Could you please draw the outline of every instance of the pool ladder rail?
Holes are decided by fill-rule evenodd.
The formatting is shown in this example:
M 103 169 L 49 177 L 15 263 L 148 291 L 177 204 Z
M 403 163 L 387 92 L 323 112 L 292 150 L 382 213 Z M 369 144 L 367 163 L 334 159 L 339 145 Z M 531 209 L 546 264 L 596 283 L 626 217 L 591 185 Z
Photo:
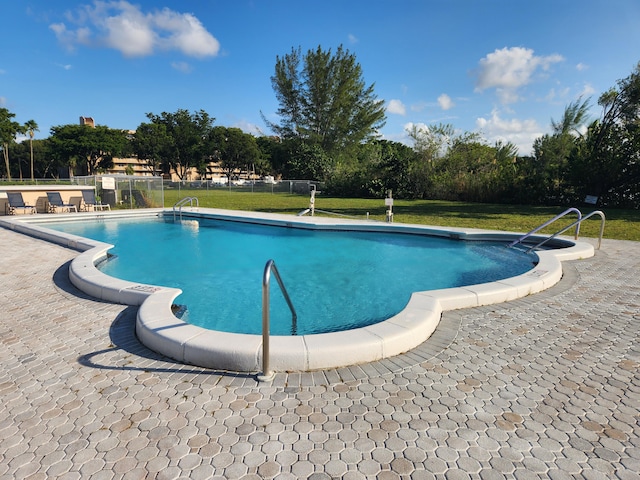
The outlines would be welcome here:
M 548 242 L 570 229 L 575 227 L 574 239 L 577 240 L 579 236 L 580 226 L 583 221 L 595 215 L 599 215 L 601 219 L 601 223 L 600 228 L 597 246 L 597 249 L 600 249 L 604 232 L 605 220 L 605 214 L 601 211 L 597 210 L 583 216 L 579 209 L 572 207 L 557 215 L 548 221 L 542 224 L 509 244 L 508 247 L 516 247 L 517 245 L 521 245 L 526 248 L 524 240 L 563 217 L 573 212 L 577 213 L 578 219 L 567 226 L 558 231 L 527 249 L 525 253 L 529 253 L 534 250 L 541 247 Z
M 258 381 L 270 382 L 273 379 L 274 375 L 269 366 L 269 346 L 270 324 L 270 279 L 271 273 L 273 273 L 279 285 L 285 299 L 292 313 L 292 320 L 291 335 L 297 335 L 297 314 L 292 302 L 275 264 L 273 259 L 267 261 L 263 274 L 262 287 L 262 335 L 263 339 L 262 360 L 262 373 L 257 376 Z
M 173 215 L 174 223 L 176 220 L 176 208 L 178 208 L 179 220 L 182 221 L 182 207 L 188 203 L 191 209 L 193 209 L 193 204 L 195 200 L 196 208 L 199 208 L 199 202 L 197 197 L 185 197 L 180 200 L 173 205 Z

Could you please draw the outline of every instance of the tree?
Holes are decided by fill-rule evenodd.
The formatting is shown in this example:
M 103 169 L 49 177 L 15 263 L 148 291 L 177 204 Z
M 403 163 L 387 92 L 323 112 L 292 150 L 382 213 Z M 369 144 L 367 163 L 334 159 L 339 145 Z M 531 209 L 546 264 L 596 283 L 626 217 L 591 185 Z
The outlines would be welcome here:
M 325 151 L 317 144 L 311 144 L 306 142 L 301 139 L 292 138 L 285 141 L 287 152 L 287 161 L 284 169 L 284 173 L 288 178 L 305 179 L 327 179 L 330 174 L 331 166 L 332 162 Z
M 413 141 L 415 154 L 409 163 L 407 179 L 414 197 L 450 200 L 481 201 L 504 201 L 514 190 L 513 184 L 517 177 L 516 159 L 518 151 L 516 146 L 509 142 L 505 143 L 498 141 L 492 147 L 478 132 L 458 132 L 451 124 L 439 124 L 426 127 L 413 126 L 407 132 Z
M 209 149 L 213 152 L 213 158 L 221 162 L 221 167 L 227 176 L 230 186 L 232 177 L 236 170 L 241 171 L 243 168 L 249 172 L 249 167 L 260 161 L 261 153 L 255 138 L 251 135 L 244 132 L 238 128 L 230 128 L 219 126 L 213 128 L 210 137 Z
M 637 128 L 629 130 L 622 125 L 617 123 L 607 125 L 595 120 L 590 126 L 586 135 L 578 144 L 571 157 L 569 177 L 574 188 L 574 200 L 582 200 L 587 195 L 593 195 L 598 197 L 602 205 L 640 208 L 640 132 Z
M 598 196 L 604 205 L 632 206 L 637 208 L 640 204 L 640 62 L 628 77 L 618 81 L 617 86 L 602 94 L 597 102 L 603 109 L 601 118 L 592 122 L 586 134 L 578 143 L 570 162 L 570 173 L 576 196 L 588 194 Z
M 394 197 L 401 198 L 410 198 L 414 195 L 411 188 L 412 182 L 409 172 L 410 165 L 415 161 L 416 155 L 415 151 L 410 147 L 402 143 L 383 140 L 379 140 L 371 143 L 380 147 L 380 163 L 378 168 L 380 172 L 382 185 L 384 189 L 378 192 L 378 196 L 390 188 L 393 192 Z
M 103 169 L 110 168 L 113 163 L 113 157 L 120 155 L 127 150 L 129 140 L 124 131 L 101 126 L 92 127 L 88 125 L 78 125 L 70 124 L 61 126 L 55 126 L 51 128 L 50 142 L 52 154 L 71 168 L 77 167 L 81 174 L 93 175 Z
M 260 160 L 258 163 L 258 170 L 260 175 L 269 175 L 276 176 L 277 172 L 281 172 L 281 170 L 277 169 L 275 164 L 276 160 L 279 156 L 281 142 L 278 137 L 271 137 L 262 135 L 256 138 L 256 143 L 260 151 Z
M 626 127 L 633 126 L 637 127 L 640 123 L 640 61 L 632 73 L 628 77 L 617 82 L 618 88 L 613 88 L 601 95 L 598 102 L 603 108 L 603 117 L 601 123 L 606 127 L 616 124 Z
M 534 170 L 529 180 L 529 191 L 533 201 L 550 204 L 562 204 L 568 201 L 567 196 L 572 187 L 568 184 L 567 174 L 570 156 L 583 132 L 585 125 L 588 121 L 589 100 L 579 99 L 566 106 L 563 115 L 559 121 L 551 120 L 552 133 L 543 135 L 535 140 L 533 145 L 534 155 Z
M 414 125 L 406 131 L 414 143 L 413 148 L 416 154 L 412 162 L 409 166 L 409 175 L 411 179 L 411 190 L 417 198 L 421 198 L 434 196 L 434 171 L 437 164 L 444 158 L 450 147 L 455 136 L 455 130 L 453 126 L 449 124 L 439 124 L 426 127 L 421 127 Z
M 280 106 L 277 113 L 281 120 L 280 125 L 264 120 L 276 134 L 286 139 L 297 138 L 311 145 L 318 145 L 327 155 L 334 155 L 376 136 L 378 129 L 385 124 L 385 117 L 383 101 L 377 100 L 373 84 L 366 86 L 363 77 L 361 65 L 356 62 L 356 57 L 340 45 L 334 55 L 330 50 L 324 51 L 319 45 L 316 50 L 311 50 L 302 58 L 301 49 L 292 49 L 291 53 L 276 58 L 275 73 L 271 78 L 273 88 Z
M 38 178 L 48 178 L 52 177 L 59 178 L 60 172 L 62 166 L 50 152 L 50 140 L 48 139 L 36 139 L 32 141 L 35 173 Z
M 12 120 L 16 115 L 5 108 L 0 108 L 0 143 L 2 148 L 7 178 L 11 181 L 11 172 L 9 158 L 9 146 L 15 143 L 16 136 L 22 132 L 23 128 L 19 123 Z
M 561 120 L 557 122 L 552 119 L 551 123 L 554 134 L 564 136 L 572 135 L 576 137 L 580 136 L 582 127 L 588 122 L 588 113 L 590 108 L 589 99 L 583 100 L 580 98 L 566 106 Z
M 28 120 L 24 125 L 24 130 L 29 134 L 30 150 L 30 164 L 31 180 L 34 181 L 34 168 L 33 145 L 33 139 L 35 131 L 39 131 L 38 124 L 33 120 Z
M 158 142 L 153 151 L 155 159 L 159 156 L 167 171 L 172 169 L 181 180 L 185 179 L 192 168 L 199 168 L 210 159 L 210 154 L 206 140 L 210 137 L 215 119 L 211 117 L 203 110 L 191 114 L 188 110 L 180 109 L 173 113 L 162 112 L 159 116 L 148 112 L 147 116 L 154 125 L 161 125 L 165 128 L 157 128 L 146 131 L 149 135 L 148 141 L 152 140 Z
M 324 189 L 331 195 L 335 195 L 351 197 L 385 197 L 391 188 L 394 198 L 410 198 L 412 194 L 410 187 L 410 179 L 408 173 L 408 168 L 415 156 L 415 152 L 408 146 L 401 143 L 387 140 L 373 140 L 358 146 L 354 161 L 349 162 L 345 161 L 339 163 L 326 183 Z
M 151 123 L 142 123 L 137 128 L 133 140 L 133 150 L 139 161 L 143 161 L 146 167 L 154 174 L 160 171 L 164 173 L 169 173 L 169 163 L 164 160 L 168 158 L 172 142 L 167 133 L 166 125 L 162 123 Z
M 416 152 L 424 162 L 431 164 L 444 156 L 454 140 L 455 135 L 455 128 L 450 124 L 440 124 L 423 127 L 414 124 L 407 130 L 407 134 L 414 143 L 413 147 Z

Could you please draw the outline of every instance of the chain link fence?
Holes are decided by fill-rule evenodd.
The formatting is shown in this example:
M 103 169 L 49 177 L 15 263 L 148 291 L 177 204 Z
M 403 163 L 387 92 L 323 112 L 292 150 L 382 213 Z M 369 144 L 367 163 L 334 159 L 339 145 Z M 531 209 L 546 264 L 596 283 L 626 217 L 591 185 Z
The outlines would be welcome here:
M 309 195 L 312 191 L 321 192 L 322 184 L 316 181 L 296 179 L 292 180 L 242 180 L 232 181 L 229 185 L 225 180 L 179 181 L 180 182 L 166 180 L 159 176 L 141 176 L 117 174 L 103 174 L 105 175 L 77 176 L 67 179 L 41 179 L 6 182 L 6 184 L 33 185 L 67 185 L 90 186 L 95 188 L 96 198 L 99 203 L 108 204 L 113 208 L 133 209 L 142 208 L 159 208 L 164 207 L 165 191 L 177 191 L 179 198 L 182 190 L 189 196 L 200 190 L 211 190 L 226 191 L 234 193 L 263 193 Z
M 95 186 L 97 198 L 103 203 L 109 204 L 113 208 L 156 208 L 164 206 L 164 189 L 162 177 L 119 175 L 98 175 L 94 176 L 77 176 L 70 179 L 73 185 Z
M 175 182 L 164 180 L 164 188 L 168 190 L 186 190 L 190 191 L 197 190 L 228 190 L 229 192 L 248 193 L 283 193 L 307 195 L 314 189 L 319 190 L 321 186 L 320 182 L 309 180 L 304 180 L 258 181 L 232 181 L 230 185 L 225 181 L 218 180 L 216 181 L 189 181 Z

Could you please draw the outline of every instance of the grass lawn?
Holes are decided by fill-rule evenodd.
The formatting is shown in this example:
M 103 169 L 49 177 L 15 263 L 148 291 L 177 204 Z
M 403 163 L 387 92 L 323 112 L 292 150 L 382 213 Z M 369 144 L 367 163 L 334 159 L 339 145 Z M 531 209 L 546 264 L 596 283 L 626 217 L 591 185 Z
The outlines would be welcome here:
M 562 212 L 569 207 L 541 207 L 514 205 L 483 204 L 425 200 L 394 200 L 393 210 L 394 222 L 444 226 L 467 227 L 522 232 L 527 232 Z M 201 207 L 290 214 L 295 214 L 309 207 L 309 197 L 304 195 L 277 193 L 261 193 L 241 192 L 221 188 L 205 190 L 197 189 L 165 190 L 165 206 L 170 207 L 180 199 L 189 196 L 197 197 Z M 368 213 L 371 219 L 384 221 L 386 209 L 383 199 L 359 199 L 326 197 L 319 193 L 316 198 L 315 205 L 316 209 L 364 219 Z M 606 220 L 604 238 L 640 241 L 640 210 L 604 209 Z M 581 237 L 598 237 L 600 225 L 600 217 L 596 216 L 584 221 L 581 227 Z M 551 234 L 570 224 L 578 217 L 572 213 L 543 230 L 543 233 Z M 585 215 L 596 209 L 590 206 L 577 206 Z M 571 235 L 572 231 L 567 231 L 566 235 Z

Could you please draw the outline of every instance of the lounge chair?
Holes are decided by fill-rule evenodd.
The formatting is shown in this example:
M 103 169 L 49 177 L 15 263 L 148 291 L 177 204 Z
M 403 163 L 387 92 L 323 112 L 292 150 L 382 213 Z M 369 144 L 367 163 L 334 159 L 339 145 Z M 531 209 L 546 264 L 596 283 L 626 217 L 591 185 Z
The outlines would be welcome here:
M 9 215 L 13 215 L 16 213 L 16 209 L 23 209 L 23 213 L 27 214 L 27 210 L 33 214 L 37 213 L 36 207 L 25 203 L 21 192 L 7 192 L 7 203 L 5 207 L 5 212 Z
M 88 211 L 92 208 L 95 210 L 104 210 L 104 208 L 110 209 L 110 204 L 104 204 L 98 203 L 95 194 L 95 190 L 82 190 L 83 201 L 81 206 L 81 210 Z
M 149 204 L 147 200 L 142 192 L 138 190 L 132 190 L 132 194 L 135 206 L 138 208 L 148 208 Z
M 77 208 L 76 205 L 69 203 L 64 203 L 61 196 L 60 192 L 47 192 L 47 195 L 49 207 L 49 212 L 56 213 L 59 208 L 62 212 L 66 209 L 69 213 L 73 208 L 73 211 L 77 212 Z

